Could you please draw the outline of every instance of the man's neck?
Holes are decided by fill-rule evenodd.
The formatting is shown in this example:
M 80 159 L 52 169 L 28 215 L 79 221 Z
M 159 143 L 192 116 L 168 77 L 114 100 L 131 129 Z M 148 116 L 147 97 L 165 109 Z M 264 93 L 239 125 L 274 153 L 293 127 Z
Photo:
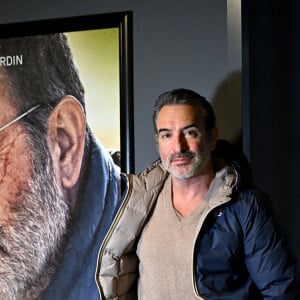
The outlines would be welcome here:
M 203 175 L 187 179 L 182 179 L 172 178 L 172 199 L 173 205 L 177 212 L 183 216 L 189 215 L 198 205 L 204 198 L 215 175 L 211 167 L 211 170 Z

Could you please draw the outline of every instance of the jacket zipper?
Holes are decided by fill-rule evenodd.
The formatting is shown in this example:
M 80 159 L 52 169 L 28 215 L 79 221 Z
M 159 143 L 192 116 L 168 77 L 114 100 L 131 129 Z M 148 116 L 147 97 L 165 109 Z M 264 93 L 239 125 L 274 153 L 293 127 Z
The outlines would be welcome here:
M 98 290 L 101 296 L 101 298 L 104 298 L 104 294 L 101 288 L 100 282 L 98 279 L 98 275 L 100 271 L 101 262 L 102 254 L 103 256 L 103 251 L 106 246 L 108 241 L 110 238 L 124 211 L 128 201 L 129 201 L 131 192 L 132 192 L 132 177 L 129 175 L 125 174 L 128 180 L 128 185 L 126 193 L 118 211 L 102 243 L 98 253 L 97 264 L 97 266 L 95 274 L 95 279 L 97 284 Z
M 195 250 L 195 246 L 197 238 L 199 235 L 203 225 L 207 217 L 212 211 L 218 207 L 219 207 L 225 203 L 229 202 L 231 201 L 231 197 L 226 196 L 224 201 L 218 203 L 210 207 L 210 208 L 207 212 L 206 216 L 203 219 L 202 223 L 199 227 L 198 233 L 196 237 L 194 242 L 193 259 L 192 263 L 193 265 L 193 280 L 194 290 L 196 294 L 196 296 L 200 298 L 200 299 L 204 299 L 201 296 L 197 287 L 195 269 L 195 254 L 194 256 Z M 232 186 L 232 189 L 234 185 L 235 186 L 238 181 L 239 175 L 234 168 L 235 176 L 236 174 L 235 182 Z
M 204 300 L 204 298 L 202 298 L 199 292 L 196 281 L 195 266 L 195 254 L 194 256 L 195 250 L 195 244 L 198 237 L 202 228 L 202 226 L 204 223 L 208 215 L 216 208 L 230 201 L 230 197 L 228 200 L 224 201 L 221 203 L 219 203 L 211 207 L 209 207 L 209 209 L 206 214 L 204 218 L 203 219 L 202 223 L 200 224 L 199 229 L 194 242 L 193 258 L 192 262 L 193 268 L 193 281 L 194 291 L 196 295 L 199 299 Z M 225 199 L 227 199 L 226 197 Z

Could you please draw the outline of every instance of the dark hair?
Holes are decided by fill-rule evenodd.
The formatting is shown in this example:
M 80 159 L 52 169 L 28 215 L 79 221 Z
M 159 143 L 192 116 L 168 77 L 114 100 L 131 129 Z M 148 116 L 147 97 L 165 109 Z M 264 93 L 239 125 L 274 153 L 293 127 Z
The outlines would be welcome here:
M 40 103 L 41 107 L 25 117 L 22 121 L 28 127 L 35 128 L 45 134 L 47 130 L 47 120 L 52 109 L 64 96 L 69 95 L 74 96 L 81 104 L 85 112 L 84 88 L 79 78 L 78 72 L 74 64 L 72 54 L 66 36 L 61 33 L 56 34 L 42 35 L 2 39 L 0 41 L 0 57 L 5 58 L 18 56 L 23 58 L 21 63 L 6 65 L 2 63 L 0 65 L 1 74 L 5 76 L 8 91 L 15 106 L 20 113 Z M 86 140 L 90 134 L 87 128 Z
M 65 34 L 51 34 L 49 35 L 42 35 L 4 39 L 0 40 L 0 56 L 5 57 L 22 56 L 22 63 L 6 65 L 0 65 L 5 69 L 11 93 L 17 107 L 22 111 L 37 104 L 48 104 L 54 107 L 64 95 L 72 95 L 77 98 L 84 107 L 84 90 L 79 78 L 78 73 L 73 63 L 73 58 Z
M 155 132 L 157 132 L 156 122 L 158 114 L 162 107 L 166 105 L 181 104 L 186 104 L 193 105 L 198 108 L 203 115 L 205 124 L 206 131 L 208 132 L 212 129 L 216 127 L 216 119 L 215 114 L 213 108 L 210 103 L 206 99 L 206 98 L 191 90 L 180 88 L 179 89 L 175 89 L 171 91 L 168 91 L 160 95 L 156 101 L 154 106 L 153 123 Z

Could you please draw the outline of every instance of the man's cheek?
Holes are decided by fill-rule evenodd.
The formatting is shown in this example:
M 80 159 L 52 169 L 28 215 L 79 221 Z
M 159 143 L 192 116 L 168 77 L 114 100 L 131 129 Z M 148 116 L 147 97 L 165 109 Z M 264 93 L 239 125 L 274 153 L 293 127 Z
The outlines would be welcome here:
M 4 203 L 13 202 L 17 200 L 21 193 L 29 187 L 29 183 L 32 177 L 32 169 L 29 151 L 28 146 L 17 139 L 13 139 L 8 145 L 7 143 L 5 147 L 1 147 L 0 158 L 0 194 L 1 200 L 0 207 Z

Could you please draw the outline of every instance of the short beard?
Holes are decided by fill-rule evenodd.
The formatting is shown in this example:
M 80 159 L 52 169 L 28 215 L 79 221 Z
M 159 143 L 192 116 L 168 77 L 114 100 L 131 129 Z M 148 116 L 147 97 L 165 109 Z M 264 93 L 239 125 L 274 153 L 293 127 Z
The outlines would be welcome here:
M 204 156 L 201 152 L 201 154 L 197 154 L 193 152 L 189 151 L 190 152 L 180 153 L 175 153 L 171 155 L 166 159 L 168 160 L 163 160 L 162 162 L 165 168 L 174 178 L 179 179 L 188 179 L 193 177 L 199 174 L 205 163 Z M 190 168 L 190 169 L 185 172 L 175 171 L 172 167 L 172 161 L 176 158 L 186 158 L 193 159 L 193 163 Z
M 69 212 L 61 190 L 57 184 L 53 170 L 53 165 L 45 137 L 42 144 L 39 138 L 39 149 L 32 151 L 33 178 L 29 185 L 28 189 L 20 191 L 19 196 L 14 200 L 15 205 L 11 209 L 11 216 L 9 220 L 6 224 L 0 224 L 0 299 L 3 300 L 35 299 L 39 298 L 49 283 L 57 267 L 64 238 L 66 234 Z

